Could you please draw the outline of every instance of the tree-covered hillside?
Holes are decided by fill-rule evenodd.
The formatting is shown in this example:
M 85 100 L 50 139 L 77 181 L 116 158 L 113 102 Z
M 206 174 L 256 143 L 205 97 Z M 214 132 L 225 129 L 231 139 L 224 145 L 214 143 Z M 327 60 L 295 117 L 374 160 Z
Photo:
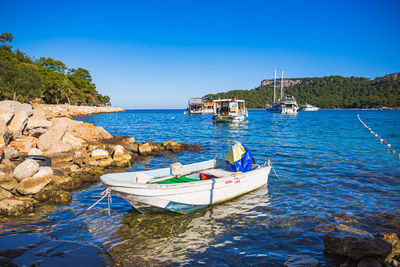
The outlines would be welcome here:
M 337 107 L 346 108 L 369 108 L 377 106 L 395 107 L 400 106 L 400 73 L 379 77 L 372 80 L 360 77 L 350 77 L 332 76 L 317 78 L 289 79 L 292 80 L 301 80 L 297 84 L 290 86 L 284 88 L 284 94 L 294 95 L 299 105 L 303 105 L 309 103 L 324 108 L 333 108 Z M 267 102 L 271 104 L 273 97 L 273 85 L 271 83 L 265 86 L 261 86 L 251 90 L 235 90 L 223 93 L 211 94 L 206 96 L 213 99 L 238 97 L 237 98 L 246 100 L 246 106 L 250 108 L 263 108 Z M 281 90 L 277 87 L 277 96 Z
M 110 105 L 110 98 L 97 92 L 96 87 L 88 70 L 82 68 L 70 69 L 61 61 L 50 58 L 42 57 L 38 59 L 33 59 L 18 49 L 13 50 L 9 43 L 11 43 L 13 38 L 12 34 L 8 33 L 4 33 L 0 35 L 0 100 L 16 100 L 20 102 L 34 102 L 54 104 L 64 103 L 86 105 L 98 104 L 106 105 Z

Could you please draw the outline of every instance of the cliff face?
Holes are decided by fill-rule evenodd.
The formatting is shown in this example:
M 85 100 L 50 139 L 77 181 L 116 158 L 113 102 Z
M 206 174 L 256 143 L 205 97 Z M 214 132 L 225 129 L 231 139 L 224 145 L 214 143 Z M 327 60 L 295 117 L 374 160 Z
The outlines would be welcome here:
M 296 85 L 302 83 L 303 81 L 299 79 L 287 79 L 282 82 L 284 82 L 283 86 L 286 87 L 288 87 Z M 273 80 L 264 80 L 261 82 L 261 86 L 266 86 L 271 85 L 273 84 Z M 277 80 L 277 86 L 279 85 L 280 87 L 280 80 Z
M 394 81 L 400 80 L 400 72 L 398 73 L 389 74 L 381 78 L 379 78 L 383 81 L 392 80 L 396 80 Z M 378 77 L 377 79 L 379 79 Z

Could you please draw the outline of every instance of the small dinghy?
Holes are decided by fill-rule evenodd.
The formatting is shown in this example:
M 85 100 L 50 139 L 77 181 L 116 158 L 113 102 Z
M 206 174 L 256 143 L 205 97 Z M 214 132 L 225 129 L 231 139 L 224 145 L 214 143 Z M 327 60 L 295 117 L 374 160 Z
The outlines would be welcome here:
M 115 173 L 107 174 L 102 176 L 101 180 L 103 184 L 111 189 L 114 194 L 124 199 L 134 207 L 139 210 L 150 207 L 155 207 L 181 213 L 187 213 L 209 205 L 220 203 L 234 198 L 259 188 L 267 184 L 271 166 L 269 161 L 261 165 L 253 164 L 250 150 L 241 144 L 237 143 L 230 149 L 224 161 L 215 159 L 186 165 L 175 163 L 166 168 L 137 172 Z

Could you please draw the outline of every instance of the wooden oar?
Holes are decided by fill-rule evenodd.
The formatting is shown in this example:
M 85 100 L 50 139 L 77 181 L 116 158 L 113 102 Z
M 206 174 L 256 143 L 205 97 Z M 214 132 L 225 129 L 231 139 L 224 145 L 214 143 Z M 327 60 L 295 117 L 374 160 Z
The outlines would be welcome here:
M 151 184 L 166 180 L 174 178 L 179 178 L 180 176 L 184 176 L 200 172 L 207 170 L 213 169 L 216 167 L 211 167 L 213 168 L 204 169 L 190 172 L 181 174 L 177 174 L 177 175 L 161 177 L 161 178 L 152 179 L 146 183 Z

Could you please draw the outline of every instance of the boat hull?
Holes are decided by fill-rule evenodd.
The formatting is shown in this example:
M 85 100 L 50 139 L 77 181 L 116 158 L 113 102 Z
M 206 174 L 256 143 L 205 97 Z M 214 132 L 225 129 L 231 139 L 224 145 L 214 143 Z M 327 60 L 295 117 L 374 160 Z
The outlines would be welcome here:
M 236 116 L 228 115 L 230 116 L 226 115 L 228 116 L 214 116 L 213 119 L 216 122 L 240 122 L 245 120 L 245 116 L 243 115 Z
M 120 185 L 107 183 L 107 181 L 102 179 L 103 184 L 111 188 L 112 192 L 124 199 L 139 210 L 150 206 L 181 213 L 187 213 L 211 205 L 223 202 L 232 199 L 259 188 L 267 184 L 271 166 L 259 167 L 247 173 L 234 173 L 230 176 L 201 181 L 172 184 L 140 184 L 134 183 L 128 186 L 125 184 Z

